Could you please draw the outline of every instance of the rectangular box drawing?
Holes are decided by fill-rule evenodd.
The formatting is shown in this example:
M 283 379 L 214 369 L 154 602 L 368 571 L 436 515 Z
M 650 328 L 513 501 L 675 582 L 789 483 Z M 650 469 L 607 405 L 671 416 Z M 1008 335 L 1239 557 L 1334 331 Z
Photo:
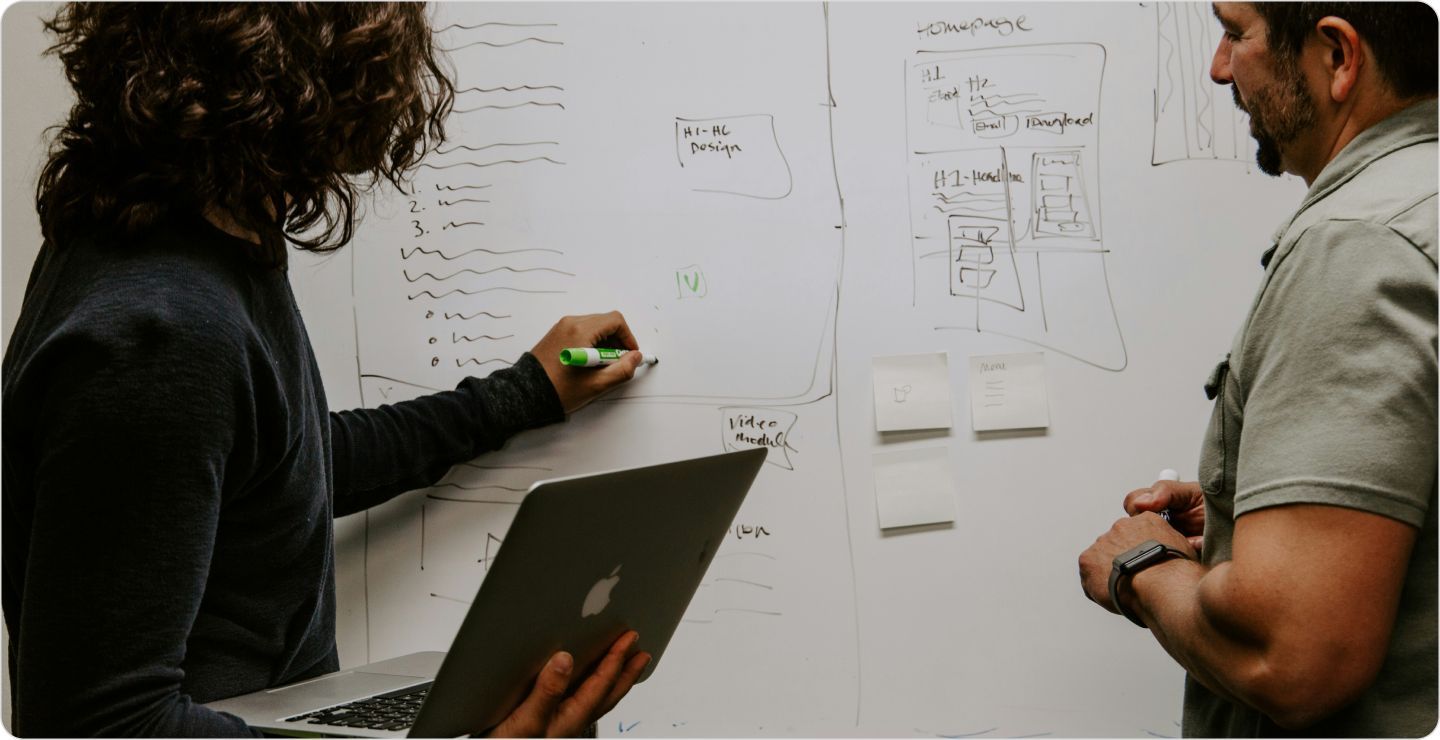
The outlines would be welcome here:
M 907 64 L 909 183 L 917 307 L 932 311 L 937 329 L 965 329 L 1012 336 L 1109 370 L 1121 370 L 1128 363 L 1105 276 L 1102 210 L 1099 195 L 1099 128 L 1103 120 L 1099 105 L 1106 56 L 1103 46 L 1090 43 L 1063 43 L 948 51 L 921 51 Z

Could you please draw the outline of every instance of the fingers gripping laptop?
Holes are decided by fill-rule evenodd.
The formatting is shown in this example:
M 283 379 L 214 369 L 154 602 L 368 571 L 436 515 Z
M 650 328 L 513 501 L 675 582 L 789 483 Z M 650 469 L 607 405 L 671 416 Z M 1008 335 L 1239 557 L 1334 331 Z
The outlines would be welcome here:
M 762 448 L 628 470 L 537 482 L 526 496 L 448 652 L 415 653 L 283 687 L 210 703 L 210 708 L 235 714 L 256 728 L 275 734 L 368 737 L 452 737 L 485 731 L 500 722 L 521 701 L 532 680 L 555 651 L 570 651 L 578 669 L 591 665 L 628 629 L 639 631 L 638 648 L 654 656 L 639 681 L 652 673 L 766 457 Z

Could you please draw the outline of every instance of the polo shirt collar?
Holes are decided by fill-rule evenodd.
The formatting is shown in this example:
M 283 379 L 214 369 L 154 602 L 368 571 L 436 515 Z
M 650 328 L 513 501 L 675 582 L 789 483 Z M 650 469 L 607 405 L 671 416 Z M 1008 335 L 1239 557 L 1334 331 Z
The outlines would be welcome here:
M 1307 208 L 1323 199 L 1378 159 L 1402 148 L 1437 139 L 1437 116 L 1440 112 L 1436 99 L 1432 98 L 1412 105 L 1395 113 L 1363 131 L 1348 143 L 1322 170 L 1308 190 L 1302 204 L 1274 233 L 1271 246 L 1262 259 L 1262 264 L 1266 264 L 1283 237 L 1293 223 Z

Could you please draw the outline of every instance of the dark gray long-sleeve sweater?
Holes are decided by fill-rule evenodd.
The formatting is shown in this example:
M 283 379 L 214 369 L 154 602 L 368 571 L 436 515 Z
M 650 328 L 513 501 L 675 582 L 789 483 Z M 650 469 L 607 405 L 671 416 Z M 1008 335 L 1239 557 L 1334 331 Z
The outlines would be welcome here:
M 517 431 L 563 419 L 558 398 L 538 362 L 527 353 L 513 368 L 462 382 L 456 390 L 371 410 L 329 413 L 317 366 L 284 270 L 260 268 L 244 257 L 250 245 L 194 218 L 179 219 L 120 245 L 89 242 L 44 247 L 32 272 L 21 316 L 3 362 L 3 609 L 9 636 L 15 734 L 23 736 L 135 735 L 188 737 L 254 735 L 239 719 L 200 707 L 205 702 L 337 670 L 332 520 L 437 481 L 452 465 L 498 447 Z

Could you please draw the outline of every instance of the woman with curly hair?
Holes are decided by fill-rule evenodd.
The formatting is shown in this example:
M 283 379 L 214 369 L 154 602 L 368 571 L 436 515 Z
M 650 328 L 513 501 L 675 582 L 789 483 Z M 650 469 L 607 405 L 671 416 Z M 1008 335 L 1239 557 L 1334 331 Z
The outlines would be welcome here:
M 373 410 L 331 413 L 285 270 L 288 245 L 310 250 L 338 249 L 351 237 L 355 200 L 381 179 L 402 186 L 406 174 L 442 137 L 454 90 L 437 60 L 423 6 L 410 4 L 85 3 L 68 5 L 46 24 L 77 100 L 54 142 L 35 195 L 45 238 L 3 366 L 3 609 L 9 634 L 14 733 L 26 736 L 135 735 L 194 737 L 258 734 L 235 718 L 201 704 L 337 670 L 332 520 L 437 481 L 452 465 L 496 448 L 518 431 L 554 422 L 631 376 L 641 354 L 596 373 L 565 374 L 558 365 L 558 349 L 609 340 L 639 349 L 620 314 L 565 318 L 512 367 L 442 393 Z M 495 733 L 573 735 L 621 699 L 649 658 L 627 654 L 632 633 L 583 681 L 570 681 L 573 659 L 559 653 L 543 670 L 530 697 Z

